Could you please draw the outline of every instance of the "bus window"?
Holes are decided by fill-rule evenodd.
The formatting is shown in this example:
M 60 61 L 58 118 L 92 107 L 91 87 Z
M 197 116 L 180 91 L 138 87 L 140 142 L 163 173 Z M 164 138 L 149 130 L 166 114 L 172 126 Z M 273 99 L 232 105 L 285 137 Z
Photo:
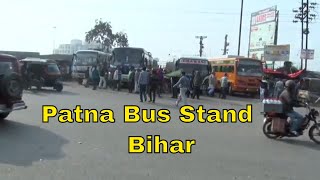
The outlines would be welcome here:
M 234 72 L 234 66 L 223 66 L 222 69 L 221 73 L 222 72 L 230 73 Z

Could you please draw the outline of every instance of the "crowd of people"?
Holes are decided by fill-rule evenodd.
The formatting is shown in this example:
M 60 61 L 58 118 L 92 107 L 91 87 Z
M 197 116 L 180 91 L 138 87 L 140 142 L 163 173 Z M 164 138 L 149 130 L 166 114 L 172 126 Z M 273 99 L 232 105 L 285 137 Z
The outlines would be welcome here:
M 161 68 L 149 70 L 145 67 L 137 69 L 131 66 L 128 76 L 127 86 L 129 93 L 136 93 L 140 95 L 140 101 L 142 102 L 147 101 L 149 96 L 149 102 L 155 102 L 157 96 L 161 98 L 161 95 L 164 91 L 163 87 L 166 84 L 164 76 L 164 70 Z M 98 89 L 105 89 L 109 88 L 113 90 L 121 90 L 122 71 L 120 67 L 114 68 L 109 68 L 106 66 L 101 65 L 99 66 L 93 66 L 92 68 L 88 68 L 85 74 L 85 78 L 83 81 L 83 85 L 88 88 L 91 83 L 94 90 Z M 179 95 L 177 98 L 176 105 L 178 106 L 181 101 L 183 102 L 183 105 L 187 105 L 187 99 L 188 97 L 200 99 L 201 91 L 201 87 L 205 80 L 201 76 L 199 71 L 194 70 L 191 77 L 187 76 L 185 72 L 182 72 L 181 78 L 179 80 L 176 84 L 172 84 L 173 88 L 178 88 L 180 91 Z M 208 76 L 208 89 L 207 94 L 210 96 L 215 96 L 216 77 L 214 72 Z M 221 90 L 219 96 L 219 98 L 225 99 L 229 86 L 227 73 L 221 78 Z
M 203 85 L 205 81 L 201 78 L 200 73 L 199 71 L 194 70 L 191 76 L 192 77 L 187 77 L 185 72 L 180 73 L 182 76 L 177 83 L 173 85 L 173 88 L 179 88 L 180 92 L 178 98 L 176 102 L 176 106 L 178 106 L 180 102 L 182 102 L 184 106 L 188 104 L 187 99 L 190 95 L 193 100 L 195 97 L 200 100 L 201 89 L 201 85 Z M 212 97 L 215 96 L 216 85 L 217 79 L 215 75 L 215 72 L 213 72 L 207 77 L 208 79 L 208 85 L 207 94 Z M 221 90 L 219 96 L 219 98 L 226 99 L 226 95 L 228 91 L 229 85 L 228 75 L 226 72 L 223 77 L 222 77 L 220 81 L 221 83 Z
M 288 79 L 284 79 L 276 78 L 272 80 L 269 79 L 271 78 L 266 77 L 265 76 L 261 82 L 260 93 L 260 99 L 269 98 L 279 98 L 280 95 L 285 88 L 285 83 L 287 80 Z M 294 92 L 298 93 L 299 89 L 301 89 L 303 79 L 298 80 L 294 81 L 296 85 L 296 91 Z
M 128 79 L 127 84 L 129 93 L 136 93 L 140 94 L 140 101 L 142 102 L 147 101 L 147 94 L 149 97 L 149 102 L 155 102 L 156 96 L 161 97 L 161 93 L 163 92 L 164 73 L 162 68 L 149 70 L 145 67 L 136 69 L 132 66 L 128 74 Z M 88 68 L 85 74 L 85 78 L 83 81 L 83 85 L 88 88 L 90 83 L 93 85 L 93 90 L 96 90 L 97 88 L 104 89 L 111 88 L 112 90 L 116 90 L 120 91 L 121 87 L 122 71 L 120 67 L 113 69 L 102 65 L 100 66 L 93 66 L 92 68 Z

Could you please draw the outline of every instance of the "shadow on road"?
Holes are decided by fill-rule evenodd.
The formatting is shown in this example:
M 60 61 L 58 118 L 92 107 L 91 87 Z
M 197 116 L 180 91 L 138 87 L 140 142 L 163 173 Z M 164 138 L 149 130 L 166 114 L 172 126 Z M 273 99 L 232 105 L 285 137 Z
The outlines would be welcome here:
M 0 123 L 0 145 L 1 149 L 0 158 L 0 163 L 13 165 L 20 166 L 30 166 L 34 162 L 40 161 L 40 159 L 45 160 L 52 160 L 59 159 L 64 157 L 64 153 L 62 151 L 62 146 L 68 143 L 69 141 L 60 136 L 42 128 L 12 121 L 6 121 L 6 120 Z
M 288 144 L 300 146 L 306 147 L 311 149 L 320 151 L 320 146 L 311 141 L 305 141 L 297 139 L 282 139 L 278 141 Z
M 64 95 L 71 96 L 75 95 L 79 95 L 79 93 L 72 92 L 68 91 L 64 91 L 64 90 L 61 92 L 57 92 L 56 90 L 52 89 L 43 89 L 39 90 L 33 89 L 31 90 L 25 90 L 24 93 L 29 94 L 31 94 L 41 96 L 45 96 L 49 94 Z

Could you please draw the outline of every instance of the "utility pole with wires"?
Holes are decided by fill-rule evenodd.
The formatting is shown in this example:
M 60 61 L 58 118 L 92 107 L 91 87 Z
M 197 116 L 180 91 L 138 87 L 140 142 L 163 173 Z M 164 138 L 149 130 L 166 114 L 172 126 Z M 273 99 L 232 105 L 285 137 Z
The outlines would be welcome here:
M 315 20 L 316 16 L 316 14 L 312 13 L 310 13 L 310 10 L 315 10 L 315 6 L 319 4 L 315 3 L 309 3 L 309 0 L 301 0 L 301 7 L 298 8 L 298 10 L 296 9 L 293 10 L 294 13 L 296 13 L 294 18 L 293 23 L 297 23 L 300 22 L 301 24 L 301 51 L 304 49 L 308 50 L 308 37 L 310 32 L 309 29 L 309 23 L 314 20 Z M 307 69 L 307 59 L 305 59 L 305 65 L 304 69 Z M 301 69 L 303 69 L 303 60 L 301 57 Z
M 199 41 L 200 46 L 200 50 L 199 51 L 200 57 L 202 57 L 204 47 L 203 40 L 204 39 L 208 38 L 206 37 L 208 36 L 196 36 L 197 39 L 200 39 L 200 43 Z
M 228 50 L 230 50 L 226 48 L 229 46 L 228 37 L 228 36 L 226 33 L 225 38 L 224 47 L 223 51 L 223 55 L 227 55 L 228 54 Z

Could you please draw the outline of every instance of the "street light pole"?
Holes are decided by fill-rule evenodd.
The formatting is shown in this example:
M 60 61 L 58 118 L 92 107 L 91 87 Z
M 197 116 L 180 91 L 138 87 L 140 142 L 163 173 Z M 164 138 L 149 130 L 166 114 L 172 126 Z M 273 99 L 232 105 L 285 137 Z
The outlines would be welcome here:
M 240 18 L 239 33 L 238 48 L 238 56 L 240 56 L 241 41 L 242 26 L 243 11 L 243 4 L 244 0 L 241 0 L 241 9 Z
M 56 30 L 56 26 L 54 26 L 53 29 L 53 54 L 55 54 L 55 42 Z

